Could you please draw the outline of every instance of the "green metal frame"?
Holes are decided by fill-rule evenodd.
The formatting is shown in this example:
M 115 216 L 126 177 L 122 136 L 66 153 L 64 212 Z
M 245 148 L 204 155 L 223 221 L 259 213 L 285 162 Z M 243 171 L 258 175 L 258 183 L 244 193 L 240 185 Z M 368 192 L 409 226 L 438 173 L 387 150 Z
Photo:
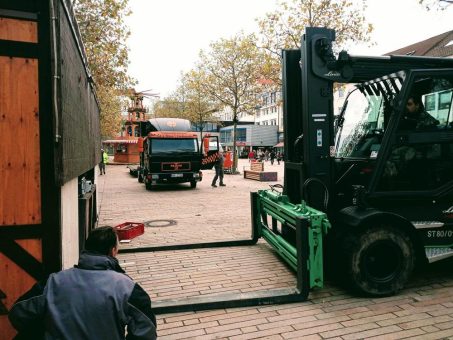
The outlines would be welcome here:
M 273 189 L 271 190 L 262 190 L 258 191 L 257 208 L 257 213 L 255 217 L 255 223 L 259 226 L 258 230 L 259 236 L 263 237 L 278 253 L 289 266 L 297 271 L 302 269 L 298 267 L 298 252 L 308 250 L 307 262 L 306 266 L 307 270 L 309 289 L 316 287 L 323 288 L 323 237 L 331 226 L 327 218 L 326 214 L 317 210 L 307 206 L 303 200 L 301 204 L 294 204 L 290 203 L 288 197 Z M 285 231 L 296 231 L 297 220 L 307 220 L 306 226 L 308 234 L 307 240 L 308 244 L 292 244 L 291 238 L 285 237 Z M 278 228 L 278 223 L 280 223 L 281 229 Z M 272 223 L 269 223 L 269 216 Z
M 185 244 L 125 249 L 120 250 L 121 253 L 151 252 L 190 249 L 226 247 L 255 245 L 260 237 L 266 240 L 278 253 L 296 272 L 297 283 L 296 287 L 275 289 L 238 294 L 230 293 L 211 296 L 201 296 L 182 299 L 157 301 L 153 302 L 153 310 L 155 314 L 161 314 L 201 310 L 299 302 L 307 300 L 310 288 L 323 287 L 323 262 L 322 241 L 330 226 L 325 214 L 306 206 L 304 202 L 297 205 L 289 203 L 288 197 L 274 190 L 264 190 L 251 193 L 252 228 L 251 239 L 190 244 Z M 291 230 L 291 237 L 286 237 L 282 231 Z M 280 231 L 277 224 L 281 225 Z M 271 222 L 269 226 L 269 217 Z
M 300 251 L 291 250 L 288 246 L 285 250 L 289 252 L 288 260 L 295 264 L 297 282 L 296 287 L 282 288 L 278 288 L 260 291 L 256 291 L 238 294 L 236 293 L 228 293 L 211 296 L 201 296 L 172 300 L 153 301 L 153 310 L 155 314 L 162 314 L 211 309 L 241 307 L 274 304 L 292 303 L 304 301 L 308 298 L 309 290 L 309 258 L 310 250 L 303 245 L 308 244 L 309 234 L 308 219 L 302 215 L 298 215 L 291 221 L 294 225 L 296 249 L 300 249 Z M 125 249 L 121 249 L 120 253 L 154 252 L 162 251 L 192 249 L 226 247 L 243 246 L 248 246 L 255 245 L 260 237 L 265 234 L 271 240 L 273 233 L 267 231 L 259 219 L 261 215 L 260 211 L 264 211 L 262 204 L 264 202 L 256 192 L 251 192 L 251 215 L 252 219 L 251 238 L 243 240 L 236 240 L 188 244 L 183 244 Z M 284 218 L 278 216 L 278 214 L 273 214 L 278 218 Z

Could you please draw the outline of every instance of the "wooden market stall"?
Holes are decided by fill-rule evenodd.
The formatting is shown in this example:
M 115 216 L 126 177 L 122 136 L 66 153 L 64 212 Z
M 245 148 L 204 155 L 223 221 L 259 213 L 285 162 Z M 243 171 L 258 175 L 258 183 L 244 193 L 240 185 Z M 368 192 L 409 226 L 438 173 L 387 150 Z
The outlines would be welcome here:
M 87 232 L 93 227 L 96 220 L 96 181 L 95 168 L 100 159 L 100 149 L 99 110 L 91 76 L 87 71 L 85 55 L 69 0 L 23 0 L 19 1 L 5 0 L 0 3 L 0 133 L 2 140 L 0 144 L 0 167 L 2 171 L 0 178 L 0 274 L 0 340 L 9 340 L 16 335 L 7 318 L 7 313 L 16 299 L 47 274 L 72 266 L 76 262 Z M 81 182 L 91 184 L 82 189 Z

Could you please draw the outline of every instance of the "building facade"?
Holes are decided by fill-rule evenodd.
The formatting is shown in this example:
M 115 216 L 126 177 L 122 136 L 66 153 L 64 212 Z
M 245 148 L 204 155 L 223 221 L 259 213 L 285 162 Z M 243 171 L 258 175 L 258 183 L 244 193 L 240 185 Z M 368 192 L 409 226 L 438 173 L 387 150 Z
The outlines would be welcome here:
M 239 157 L 247 157 L 247 155 L 250 150 L 265 149 L 271 149 L 278 141 L 278 127 L 275 125 L 258 125 L 251 124 L 247 125 L 237 125 L 236 132 L 236 145 Z M 226 148 L 231 150 L 233 147 L 233 126 L 229 126 L 220 129 L 220 143 Z

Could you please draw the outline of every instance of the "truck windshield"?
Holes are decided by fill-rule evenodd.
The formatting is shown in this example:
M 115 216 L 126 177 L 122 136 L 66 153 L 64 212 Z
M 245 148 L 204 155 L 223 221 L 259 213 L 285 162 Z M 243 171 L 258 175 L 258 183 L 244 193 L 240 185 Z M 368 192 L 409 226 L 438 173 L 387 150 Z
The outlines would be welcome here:
M 156 139 L 152 138 L 151 141 L 150 150 L 153 155 L 173 154 L 184 153 L 194 153 L 198 152 L 198 144 L 196 138 L 184 139 Z
M 339 158 L 345 158 L 350 157 L 357 158 L 375 158 L 377 154 L 384 129 L 384 99 L 383 95 L 366 94 L 357 88 L 350 92 L 344 103 L 344 110 L 340 113 L 343 115 L 337 118 L 339 122 L 336 130 L 335 156 Z

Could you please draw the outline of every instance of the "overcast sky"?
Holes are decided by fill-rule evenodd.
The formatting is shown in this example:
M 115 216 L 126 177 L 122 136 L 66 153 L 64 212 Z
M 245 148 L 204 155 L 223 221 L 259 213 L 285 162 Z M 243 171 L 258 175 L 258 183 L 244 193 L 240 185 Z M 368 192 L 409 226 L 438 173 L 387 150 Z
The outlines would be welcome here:
M 190 70 L 197 60 L 200 49 L 207 50 L 209 43 L 222 38 L 227 38 L 242 30 L 249 32 L 258 30 L 255 19 L 274 9 L 276 0 L 129 0 L 133 13 L 127 20 L 131 30 L 131 36 L 128 41 L 131 62 L 129 68 L 130 74 L 139 81 L 135 89 L 141 91 L 152 89 L 164 97 L 175 89 L 181 72 Z M 368 0 L 367 20 L 373 24 L 375 29 L 372 38 L 377 43 L 374 47 L 356 46 L 350 50 L 351 54 L 370 55 L 379 55 L 414 43 L 453 29 L 453 5 L 444 11 L 427 11 L 417 4 L 418 0 Z

